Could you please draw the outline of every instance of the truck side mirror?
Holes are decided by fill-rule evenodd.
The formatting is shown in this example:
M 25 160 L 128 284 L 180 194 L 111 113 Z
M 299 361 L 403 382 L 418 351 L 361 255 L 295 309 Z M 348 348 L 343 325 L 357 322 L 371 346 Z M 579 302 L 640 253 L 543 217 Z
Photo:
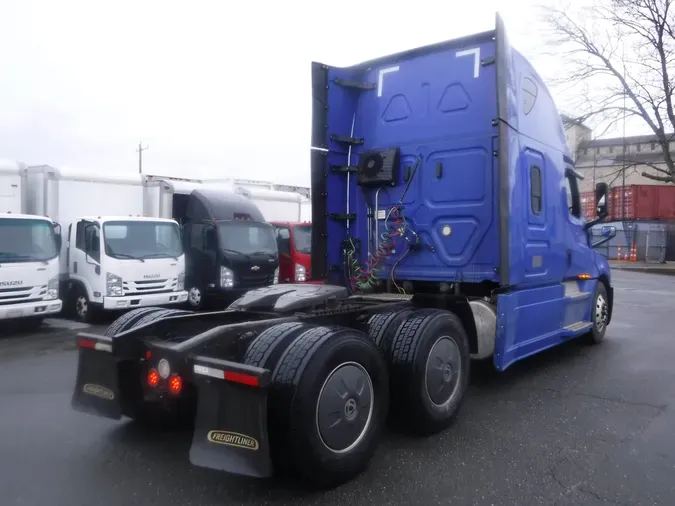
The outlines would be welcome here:
M 97 262 L 93 261 L 88 252 L 100 251 L 100 244 L 97 244 L 98 247 L 95 251 L 94 247 L 94 243 L 93 239 L 99 236 L 89 231 L 97 229 L 95 224 L 90 224 L 85 227 L 84 231 L 85 239 L 85 259 L 88 264 L 95 265 L 95 270 L 96 274 L 100 274 L 100 266 Z
M 56 223 L 53 224 L 53 228 L 55 235 L 55 240 L 57 251 L 61 251 L 62 243 L 62 230 L 60 224 Z
M 601 230 L 601 239 L 593 243 L 592 246 L 594 248 L 606 243 L 616 236 L 616 226 L 603 226 Z
M 608 205 L 607 203 L 608 187 L 607 183 L 597 183 L 595 189 L 595 201 L 597 213 L 597 217 L 591 220 L 584 225 L 584 230 L 588 231 L 596 224 L 605 219 L 608 215 Z
M 595 198 L 597 211 L 597 215 L 600 220 L 604 219 L 608 214 L 607 196 L 608 192 L 608 187 L 606 183 L 596 183 L 595 194 Z

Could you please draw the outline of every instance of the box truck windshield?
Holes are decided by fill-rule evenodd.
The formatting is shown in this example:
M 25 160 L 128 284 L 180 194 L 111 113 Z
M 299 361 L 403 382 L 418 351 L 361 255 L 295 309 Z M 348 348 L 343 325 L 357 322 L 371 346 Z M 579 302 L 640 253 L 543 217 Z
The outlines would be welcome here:
M 177 258 L 183 254 L 180 233 L 177 224 L 168 222 L 144 221 L 135 221 L 131 222 L 121 221 L 108 221 L 103 226 L 103 234 L 106 254 L 111 257 L 119 259 Z
M 1 218 L 0 223 L 0 262 L 5 263 L 35 261 L 46 261 L 56 258 L 59 252 L 57 246 L 54 228 L 50 222 L 38 219 L 27 219 Z
M 221 247 L 225 250 L 240 253 L 244 255 L 261 254 L 276 255 L 277 250 L 276 245 L 276 241 L 272 225 L 265 223 L 261 223 L 242 221 L 218 222 L 218 230 L 220 238 Z
M 311 233 L 312 229 L 311 225 L 296 225 L 293 229 L 293 242 L 294 250 L 300 253 L 305 254 L 311 254 Z

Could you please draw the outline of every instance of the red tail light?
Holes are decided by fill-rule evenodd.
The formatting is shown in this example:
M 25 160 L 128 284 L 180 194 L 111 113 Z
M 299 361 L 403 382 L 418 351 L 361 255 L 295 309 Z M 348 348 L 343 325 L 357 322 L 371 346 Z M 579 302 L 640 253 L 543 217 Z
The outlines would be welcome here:
M 150 387 L 155 387 L 158 385 L 160 379 L 159 374 L 156 370 L 153 369 L 149 371 L 147 380 Z
M 180 392 L 182 388 L 182 380 L 179 376 L 175 375 L 173 376 L 172 376 L 169 382 L 169 388 L 170 392 L 175 394 L 180 393 Z

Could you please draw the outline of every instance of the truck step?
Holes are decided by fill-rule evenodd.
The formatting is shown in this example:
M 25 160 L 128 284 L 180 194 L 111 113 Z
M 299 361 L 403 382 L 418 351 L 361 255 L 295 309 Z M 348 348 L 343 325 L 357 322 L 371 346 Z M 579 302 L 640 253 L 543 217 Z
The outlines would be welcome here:
M 571 292 L 567 292 L 565 295 L 565 299 L 569 301 L 570 300 L 582 300 L 590 297 L 593 294 L 590 292 L 573 291 Z
M 592 327 L 592 322 L 580 321 L 571 324 L 565 327 L 564 326 L 564 330 L 575 334 L 582 331 L 590 330 Z
M 348 298 L 354 300 L 368 300 L 388 302 L 391 301 L 402 301 L 411 300 L 414 295 L 391 293 L 383 293 L 379 294 L 375 294 L 353 295 Z

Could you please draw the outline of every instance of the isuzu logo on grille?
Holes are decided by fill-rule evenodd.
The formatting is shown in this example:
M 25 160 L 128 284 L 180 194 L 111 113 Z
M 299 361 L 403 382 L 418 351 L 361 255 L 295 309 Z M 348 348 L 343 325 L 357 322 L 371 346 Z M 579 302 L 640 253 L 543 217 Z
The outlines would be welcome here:
M 23 281 L 21 280 L 16 280 L 14 281 L 0 281 L 0 286 L 18 286 L 23 285 Z
M 150 275 L 144 275 L 143 278 L 146 279 L 156 279 L 161 277 L 161 274 L 152 274 Z
M 259 266 L 255 265 L 251 267 L 251 270 L 253 271 L 257 271 L 261 268 Z

